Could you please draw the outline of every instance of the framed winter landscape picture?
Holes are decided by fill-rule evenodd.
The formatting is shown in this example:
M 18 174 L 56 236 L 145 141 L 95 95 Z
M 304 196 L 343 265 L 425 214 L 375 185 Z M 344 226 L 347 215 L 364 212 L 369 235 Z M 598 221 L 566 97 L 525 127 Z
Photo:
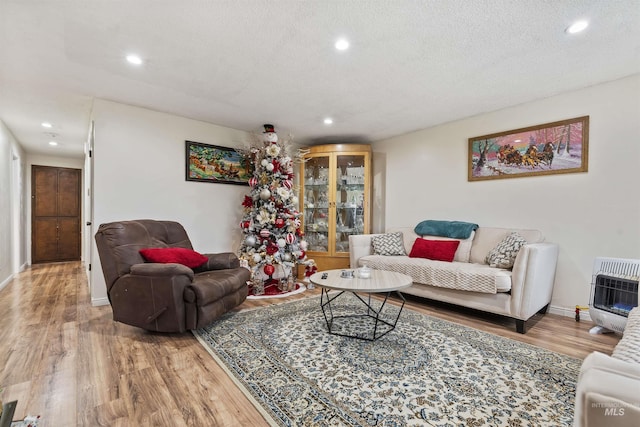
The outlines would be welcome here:
M 231 148 L 189 141 L 185 141 L 186 145 L 186 180 L 203 182 L 248 185 L 248 181 L 253 173 L 250 160 L 237 151 Z
M 472 138 L 468 140 L 469 149 L 468 162 L 468 180 L 472 181 L 580 172 L 586 172 L 588 168 L 588 138 L 589 116 L 576 118 Z

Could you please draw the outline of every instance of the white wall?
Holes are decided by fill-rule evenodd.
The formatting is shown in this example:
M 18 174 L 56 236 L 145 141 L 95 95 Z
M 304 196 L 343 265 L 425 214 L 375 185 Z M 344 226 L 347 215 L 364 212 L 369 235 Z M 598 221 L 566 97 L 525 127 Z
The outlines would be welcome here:
M 640 74 L 623 79 L 423 130 L 413 133 L 377 142 L 373 146 L 376 158 L 386 164 L 384 188 L 375 189 L 376 195 L 385 190 L 384 212 L 376 211 L 374 217 L 384 215 L 386 227 L 399 226 L 412 226 L 425 219 L 443 219 L 475 222 L 482 226 L 529 228 L 542 230 L 548 241 L 559 243 L 560 253 L 552 304 L 557 312 L 571 312 L 575 305 L 587 305 L 589 298 L 592 267 L 596 255 L 640 259 L 640 198 L 637 191 L 640 178 Z M 589 148 L 589 169 L 587 173 L 557 175 L 471 182 L 467 182 L 468 138 L 576 117 L 590 115 Z
M 1 290 L 26 263 L 26 252 L 24 244 L 26 213 L 24 209 L 24 205 L 20 203 L 21 197 L 21 191 L 24 187 L 26 166 L 24 151 L 12 134 L 2 121 L 0 121 L 0 288 Z
M 27 163 L 25 195 L 27 210 L 27 218 L 31 218 L 32 207 L 31 203 L 32 165 L 79 169 L 83 170 L 84 164 L 84 158 L 60 157 L 50 155 L 27 153 Z M 31 220 L 27 220 L 27 234 L 28 238 L 26 243 L 28 264 L 32 264 Z M 82 216 L 83 209 L 81 207 L 81 234 L 88 232 L 88 230 L 84 225 L 84 219 Z M 82 196 L 81 203 L 84 203 Z
M 94 201 L 93 235 L 101 223 L 144 218 L 178 221 L 184 226 L 191 239 L 194 249 L 200 252 L 236 251 L 240 241 L 239 221 L 241 217 L 243 196 L 248 193 L 248 186 L 185 181 L 185 140 L 229 147 L 244 147 L 249 141 L 249 135 L 245 132 L 144 109 L 96 99 L 93 109 L 95 132 L 93 173 L 94 179 Z M 92 257 L 93 263 L 90 279 L 93 305 L 108 303 L 105 284 L 94 243 Z

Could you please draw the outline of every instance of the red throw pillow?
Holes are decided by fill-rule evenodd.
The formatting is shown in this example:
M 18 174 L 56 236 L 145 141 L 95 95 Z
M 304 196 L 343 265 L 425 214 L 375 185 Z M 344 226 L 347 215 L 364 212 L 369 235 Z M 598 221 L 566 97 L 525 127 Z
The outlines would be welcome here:
M 452 262 L 456 251 L 460 243 L 458 240 L 429 240 L 421 238 L 417 238 L 415 241 L 409 256 L 413 258 L 423 258 L 442 261 Z
M 139 252 L 146 261 L 157 263 L 178 263 L 186 266 L 190 268 L 195 268 L 202 265 L 208 261 L 208 257 L 190 249 L 178 247 L 169 247 L 167 248 L 151 248 L 141 249 Z

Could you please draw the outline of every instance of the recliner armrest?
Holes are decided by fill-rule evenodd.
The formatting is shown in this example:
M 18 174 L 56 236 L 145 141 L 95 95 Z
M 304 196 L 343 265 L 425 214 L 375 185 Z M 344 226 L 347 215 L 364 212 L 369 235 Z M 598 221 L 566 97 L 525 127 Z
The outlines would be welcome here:
M 202 254 L 207 257 L 208 257 L 208 261 L 203 265 L 194 269 L 195 273 L 207 271 L 229 269 L 236 268 L 240 267 L 240 262 L 238 258 L 234 253 L 228 252 L 222 252 L 224 253 L 206 254 Z
M 164 277 L 169 276 L 184 275 L 188 276 L 190 280 L 194 280 L 194 271 L 188 267 L 181 264 L 173 263 L 143 263 L 131 265 L 130 274 L 135 275 L 152 277 Z

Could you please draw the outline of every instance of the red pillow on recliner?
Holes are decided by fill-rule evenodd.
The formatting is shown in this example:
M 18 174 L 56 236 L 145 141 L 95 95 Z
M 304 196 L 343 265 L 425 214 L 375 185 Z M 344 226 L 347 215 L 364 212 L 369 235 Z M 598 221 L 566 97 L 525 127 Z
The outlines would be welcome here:
M 413 258 L 423 258 L 442 261 L 452 262 L 456 251 L 460 243 L 458 240 L 429 240 L 421 238 L 417 238 L 415 241 L 409 256 Z
M 190 268 L 195 268 L 202 265 L 208 261 L 208 257 L 190 249 L 178 247 L 169 247 L 167 248 L 151 248 L 141 249 L 139 252 L 146 261 L 157 263 L 178 263 L 186 266 Z

